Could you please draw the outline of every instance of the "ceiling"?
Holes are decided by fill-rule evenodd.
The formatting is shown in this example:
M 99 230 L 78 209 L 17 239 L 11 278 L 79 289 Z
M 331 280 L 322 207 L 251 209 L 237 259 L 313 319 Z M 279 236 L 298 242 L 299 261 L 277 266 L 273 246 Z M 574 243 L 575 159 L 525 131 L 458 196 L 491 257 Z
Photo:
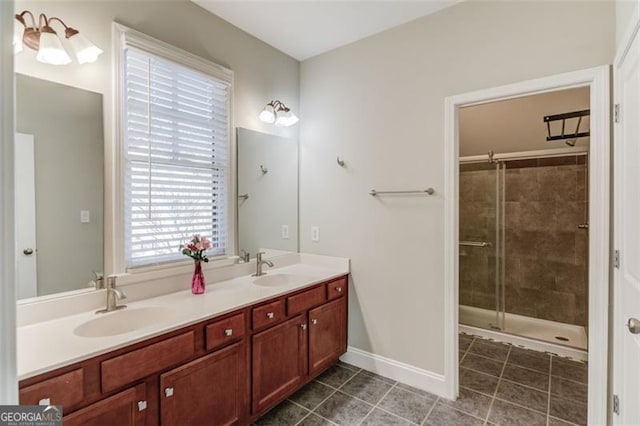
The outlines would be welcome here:
M 490 150 L 496 153 L 520 152 L 569 147 L 562 141 L 546 141 L 547 127 L 543 120 L 544 116 L 590 109 L 590 88 L 584 87 L 551 92 L 461 108 L 459 114 L 459 123 L 460 156 L 486 155 Z M 574 132 L 577 124 L 577 119 L 568 119 L 566 123 L 566 134 Z M 551 126 L 552 135 L 561 134 L 561 120 Z M 580 125 L 581 131 L 588 131 L 591 121 L 585 116 Z M 577 139 L 576 146 L 588 146 L 589 137 Z
M 415 0 L 411 1 L 367 0 L 346 1 L 328 0 L 292 0 L 288 1 L 268 0 L 192 0 L 193 2 L 297 60 L 301 61 L 437 11 L 455 4 L 462 0 Z

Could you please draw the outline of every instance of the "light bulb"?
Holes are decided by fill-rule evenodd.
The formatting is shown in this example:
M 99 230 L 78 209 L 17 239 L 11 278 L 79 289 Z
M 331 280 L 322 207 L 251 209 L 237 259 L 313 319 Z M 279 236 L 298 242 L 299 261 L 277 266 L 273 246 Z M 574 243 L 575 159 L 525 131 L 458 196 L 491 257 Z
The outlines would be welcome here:
M 72 28 L 68 28 L 65 32 L 68 41 L 77 59 L 80 64 L 91 63 L 96 62 L 99 55 L 104 52 L 96 46 L 83 35 Z
M 260 120 L 266 123 L 273 124 L 276 120 L 276 116 L 274 112 L 273 107 L 269 105 L 268 104 L 260 114 L 259 116 Z
M 71 59 L 63 47 L 61 42 L 54 31 L 48 27 L 44 27 L 41 29 L 40 40 L 40 44 L 37 56 L 37 60 L 41 62 L 56 65 L 62 65 L 70 63 Z
M 277 113 L 277 117 L 275 123 L 276 126 L 281 127 L 289 127 L 293 125 L 299 121 L 299 118 L 289 110 L 290 111 L 282 111 Z
M 23 41 L 24 27 L 17 19 L 14 23 L 13 42 L 12 42 L 14 49 L 14 54 L 20 53 L 23 49 Z

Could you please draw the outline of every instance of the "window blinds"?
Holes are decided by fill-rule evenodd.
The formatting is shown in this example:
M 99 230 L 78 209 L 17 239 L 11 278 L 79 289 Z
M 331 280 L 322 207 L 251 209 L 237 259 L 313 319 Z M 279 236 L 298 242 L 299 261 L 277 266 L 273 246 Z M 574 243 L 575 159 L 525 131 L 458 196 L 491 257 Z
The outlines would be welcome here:
M 228 243 L 227 217 L 228 157 L 228 131 L 230 87 L 228 83 L 173 62 L 127 46 L 124 56 L 124 88 L 125 94 L 124 129 L 125 187 L 125 254 L 127 267 L 156 264 L 183 258 L 179 248 L 195 233 L 211 237 L 212 249 L 208 251 L 209 256 L 226 254 Z

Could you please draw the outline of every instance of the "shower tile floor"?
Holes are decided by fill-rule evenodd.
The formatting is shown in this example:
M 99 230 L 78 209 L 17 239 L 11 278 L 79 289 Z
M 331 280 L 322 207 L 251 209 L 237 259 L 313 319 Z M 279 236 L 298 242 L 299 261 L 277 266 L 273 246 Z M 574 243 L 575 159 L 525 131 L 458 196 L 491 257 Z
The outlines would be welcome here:
M 546 426 L 587 425 L 587 364 L 556 356 L 461 334 L 459 340 L 460 356 L 460 394 L 458 400 L 454 402 L 341 362 L 332 367 L 281 404 L 256 421 L 255 425 L 266 426 L 354 425 L 390 426 L 395 425 L 539 425 Z

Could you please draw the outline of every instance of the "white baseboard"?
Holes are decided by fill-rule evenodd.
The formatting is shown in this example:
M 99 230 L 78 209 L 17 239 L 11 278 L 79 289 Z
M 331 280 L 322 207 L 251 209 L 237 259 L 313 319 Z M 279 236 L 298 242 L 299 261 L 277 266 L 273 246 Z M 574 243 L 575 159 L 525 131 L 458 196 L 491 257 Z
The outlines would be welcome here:
M 407 364 L 349 346 L 346 353 L 341 357 L 342 361 L 397 381 L 426 391 L 442 397 L 447 398 L 445 390 L 445 379 L 443 375 L 424 370 L 411 365 Z

